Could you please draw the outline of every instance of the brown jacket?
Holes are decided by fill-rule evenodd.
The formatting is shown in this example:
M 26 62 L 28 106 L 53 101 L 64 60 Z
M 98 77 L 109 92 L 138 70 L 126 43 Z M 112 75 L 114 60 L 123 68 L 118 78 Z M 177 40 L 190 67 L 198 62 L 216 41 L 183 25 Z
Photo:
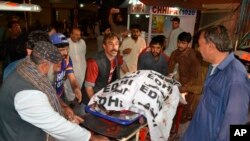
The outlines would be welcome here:
M 171 54 L 168 67 L 168 72 L 171 73 L 174 71 L 174 68 L 177 63 L 178 65 L 179 82 L 183 85 L 180 88 L 180 92 L 187 92 L 188 88 L 189 87 L 190 87 L 194 84 L 196 80 L 199 76 L 199 72 L 201 68 L 201 65 L 197 57 L 195 50 L 192 49 L 192 48 L 188 48 L 184 51 L 182 51 L 182 52 L 177 49 Z

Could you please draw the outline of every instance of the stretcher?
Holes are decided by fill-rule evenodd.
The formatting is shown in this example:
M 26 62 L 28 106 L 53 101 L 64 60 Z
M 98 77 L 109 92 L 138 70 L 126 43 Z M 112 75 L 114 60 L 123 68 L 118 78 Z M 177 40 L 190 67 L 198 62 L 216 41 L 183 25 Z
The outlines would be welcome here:
M 122 141 L 128 141 L 132 139 L 133 138 L 135 138 L 136 141 L 139 141 L 140 131 L 148 124 L 140 124 L 139 121 L 139 116 L 138 118 L 134 118 L 131 120 L 118 119 L 114 117 L 108 116 L 109 115 L 106 116 L 96 111 L 92 112 L 88 106 L 86 109 L 87 114 L 82 118 L 84 118 L 84 122 L 80 124 L 82 126 L 86 128 L 95 133 L 102 135 L 111 139 L 111 140 Z M 145 133 L 144 136 L 146 136 Z

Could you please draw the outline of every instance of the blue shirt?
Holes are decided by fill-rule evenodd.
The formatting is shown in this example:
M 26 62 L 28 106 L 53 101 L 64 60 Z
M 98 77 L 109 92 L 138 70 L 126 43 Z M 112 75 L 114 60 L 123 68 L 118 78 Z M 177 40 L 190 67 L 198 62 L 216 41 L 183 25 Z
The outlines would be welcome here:
M 155 60 L 154 57 L 150 51 L 148 52 L 146 52 L 140 55 L 138 61 L 138 70 L 153 70 L 157 72 L 161 73 L 161 74 L 166 76 L 167 74 L 168 58 L 164 53 L 161 53 L 158 60 Z
M 67 74 L 74 73 L 73 68 L 73 66 L 71 58 L 69 56 L 68 62 L 67 59 L 63 59 L 61 63 L 61 68 L 59 72 L 58 72 L 56 76 L 56 80 L 55 85 L 56 91 L 59 97 L 61 97 L 63 93 L 64 88 L 63 85 L 63 81 L 66 80 Z
M 247 121 L 249 104 L 250 90 L 250 85 L 249 80 L 247 76 L 247 72 L 244 66 L 234 57 L 233 53 L 231 53 L 216 67 L 214 72 L 211 76 L 209 72 L 203 89 L 203 95 L 197 108 L 194 116 L 187 130 L 182 139 L 182 141 L 229 141 L 230 135 L 229 133 L 230 125 L 235 124 L 245 124 Z
M 17 66 L 17 64 L 23 59 L 18 59 L 20 60 L 17 60 L 9 64 L 4 70 L 3 76 L 3 80 L 4 80 L 10 75 L 8 74 L 12 74 L 10 73 L 14 71 L 12 70 L 15 70 Z

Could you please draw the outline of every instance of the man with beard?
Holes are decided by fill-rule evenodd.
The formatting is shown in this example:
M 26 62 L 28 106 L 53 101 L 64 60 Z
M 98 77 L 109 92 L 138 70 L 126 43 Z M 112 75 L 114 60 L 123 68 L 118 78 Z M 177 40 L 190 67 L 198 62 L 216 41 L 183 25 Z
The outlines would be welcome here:
M 138 63 L 138 70 L 153 70 L 157 72 L 161 73 L 161 74 L 166 76 L 167 74 L 167 69 L 169 57 L 164 54 L 166 53 L 163 53 L 164 41 L 166 39 L 162 38 L 162 35 L 158 35 L 158 36 L 153 37 L 149 45 L 150 51 L 143 53 L 139 56 Z
M 86 106 L 88 103 L 90 98 L 97 92 L 103 88 L 110 83 L 117 79 L 119 75 L 119 68 L 124 72 L 128 71 L 126 64 L 124 64 L 122 58 L 116 55 L 118 55 L 119 42 L 118 36 L 113 33 L 108 34 L 104 35 L 103 45 L 104 51 L 99 52 L 92 58 L 88 59 L 87 64 L 87 68 L 85 82 L 83 88 L 82 86 L 83 96 L 83 102 Z
M 69 140 L 76 141 L 89 140 L 91 135 L 90 132 L 71 122 L 65 119 L 55 90 L 52 86 L 47 76 L 52 74 L 59 69 L 55 64 L 61 62 L 62 57 L 59 51 L 50 42 L 40 41 L 33 46 L 35 46 L 30 57 L 29 56 L 22 60 L 14 71 L 4 82 L 0 90 L 0 140 L 9 140 L 13 141 L 18 140 L 33 141 L 60 140 Z
M 184 32 L 182 32 L 178 37 L 177 45 L 177 49 L 171 54 L 168 67 L 170 67 L 168 69 L 169 73 L 173 73 L 175 65 L 178 64 L 178 70 L 179 80 L 182 86 L 180 87 L 180 91 L 182 92 L 186 92 L 188 87 L 193 84 L 193 79 L 197 77 L 198 73 L 198 70 L 200 66 L 199 64 L 200 64 L 196 55 L 195 50 L 190 47 L 189 46 L 189 42 L 190 44 L 192 38 L 190 33 Z
M 33 31 L 28 35 L 28 39 L 26 43 L 25 43 L 27 55 L 27 57 L 31 57 L 30 56 L 32 52 L 36 42 L 43 41 L 52 43 L 50 41 L 50 39 L 47 33 L 39 30 L 35 30 L 37 31 Z M 78 123 L 84 120 L 74 114 L 73 110 L 62 101 L 61 98 L 59 98 L 61 106 L 62 106 L 65 117 L 66 117 L 71 120 L 74 120 Z M 4 82 L 10 74 L 15 70 L 17 66 L 23 59 L 22 59 L 15 61 L 8 65 L 4 71 Z M 55 82 L 55 74 L 53 71 L 49 71 L 48 76 L 48 77 L 52 84 Z M 61 64 L 60 63 L 58 64 L 54 64 L 57 65 L 59 68 Z
M 185 122 L 191 119 L 192 115 L 191 111 L 190 106 L 192 102 L 192 93 L 188 92 L 188 88 L 192 86 L 198 77 L 200 68 L 200 64 L 196 54 L 195 50 L 189 47 L 189 43 L 190 43 L 192 38 L 191 34 L 186 32 L 182 32 L 178 37 L 177 45 L 177 49 L 173 51 L 173 52 L 170 57 L 168 68 L 169 73 L 173 73 L 176 64 L 178 64 L 178 68 L 177 69 L 179 77 L 178 80 L 181 84 L 181 87 L 179 87 L 180 92 L 183 93 L 188 93 L 187 96 L 186 96 L 188 104 L 183 107 L 183 105 L 180 105 L 177 110 L 177 113 L 179 113 L 179 117 L 177 117 L 176 126 L 176 131 L 177 133 L 179 122 L 184 122 Z M 182 110 L 183 108 L 182 120 L 180 121 L 179 120 L 181 117 Z
M 119 50 L 122 57 L 123 55 L 123 59 L 126 63 L 130 73 L 137 71 L 137 66 L 139 54 L 143 51 L 142 50 L 146 48 L 146 43 L 145 39 L 140 36 L 141 34 L 141 28 L 139 24 L 134 24 L 130 26 L 131 33 L 131 37 L 126 38 L 122 43 L 120 48 Z M 120 72 L 121 77 L 125 74 L 122 72 Z
M 71 86 L 72 89 L 75 94 L 76 98 L 78 101 L 80 103 L 82 99 L 82 96 L 80 87 L 74 74 L 72 61 L 69 55 L 68 54 L 69 47 L 69 43 L 67 39 L 64 34 L 58 33 L 56 33 L 50 36 L 50 37 L 52 44 L 56 46 L 60 52 L 63 58 L 60 65 L 61 65 L 61 67 L 60 71 L 56 74 L 55 85 L 55 86 L 58 96 L 63 98 L 65 97 L 64 92 L 64 88 L 63 84 L 64 80 L 69 79 Z

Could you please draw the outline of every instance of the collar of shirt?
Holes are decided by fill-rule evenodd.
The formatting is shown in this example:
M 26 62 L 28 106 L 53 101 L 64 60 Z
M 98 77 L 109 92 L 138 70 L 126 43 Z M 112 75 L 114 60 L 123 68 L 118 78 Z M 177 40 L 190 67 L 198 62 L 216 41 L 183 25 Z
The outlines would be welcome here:
M 233 53 L 231 53 L 216 67 L 220 70 L 222 70 L 228 66 L 235 58 Z
M 209 66 L 209 70 L 208 74 L 211 75 L 215 74 L 215 72 L 216 74 L 218 70 L 222 70 L 227 67 L 230 63 L 231 62 L 235 59 L 233 58 L 235 58 L 233 53 L 231 53 L 219 64 L 213 64 Z

